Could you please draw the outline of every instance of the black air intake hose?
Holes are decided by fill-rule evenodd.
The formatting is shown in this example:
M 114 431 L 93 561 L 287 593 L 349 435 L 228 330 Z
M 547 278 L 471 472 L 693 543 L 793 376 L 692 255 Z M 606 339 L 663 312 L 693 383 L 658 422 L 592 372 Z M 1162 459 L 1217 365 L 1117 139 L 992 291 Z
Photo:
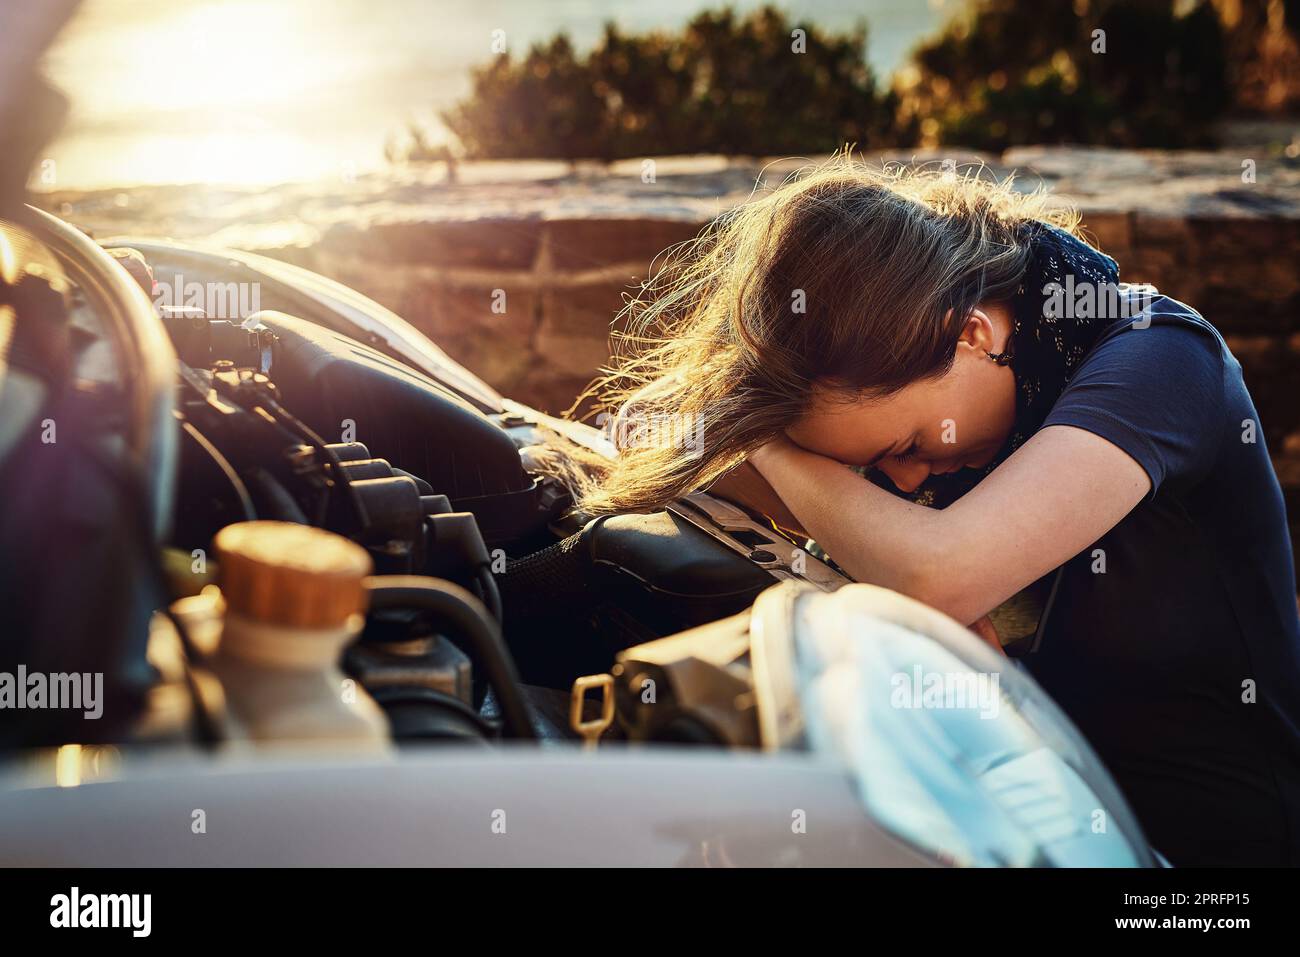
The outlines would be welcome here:
M 505 619 L 513 627 L 520 622 L 555 617 L 589 608 L 598 597 L 592 587 L 592 560 L 580 531 L 538 552 L 508 563 L 505 572 L 497 578 Z

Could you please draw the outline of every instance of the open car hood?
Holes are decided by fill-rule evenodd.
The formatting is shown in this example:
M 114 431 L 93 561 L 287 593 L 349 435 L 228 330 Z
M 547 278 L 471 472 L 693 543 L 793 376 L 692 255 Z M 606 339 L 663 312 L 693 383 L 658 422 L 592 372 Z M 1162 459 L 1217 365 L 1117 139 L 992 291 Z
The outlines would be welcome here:
M 180 273 L 233 282 L 260 283 L 263 306 L 292 314 L 371 346 L 418 370 L 455 393 L 485 414 L 502 417 L 505 425 L 542 425 L 593 451 L 611 457 L 616 453 L 613 445 L 602 432 L 583 423 L 557 418 L 505 397 L 450 356 L 422 332 L 390 310 L 345 285 L 298 266 L 258 254 L 162 239 L 119 236 L 100 241 L 104 248 L 132 247 L 144 254 L 156 271 L 165 275 Z
M 106 248 L 132 247 L 139 250 L 155 268 L 168 273 L 199 275 L 229 282 L 260 283 L 264 294 L 294 299 L 289 308 L 278 304 L 272 307 L 337 331 L 397 357 L 474 403 L 481 411 L 498 414 L 505 411 L 505 400 L 497 391 L 452 358 L 404 319 L 372 300 L 342 284 L 295 265 L 254 253 L 162 240 L 126 236 L 109 238 L 100 243 Z

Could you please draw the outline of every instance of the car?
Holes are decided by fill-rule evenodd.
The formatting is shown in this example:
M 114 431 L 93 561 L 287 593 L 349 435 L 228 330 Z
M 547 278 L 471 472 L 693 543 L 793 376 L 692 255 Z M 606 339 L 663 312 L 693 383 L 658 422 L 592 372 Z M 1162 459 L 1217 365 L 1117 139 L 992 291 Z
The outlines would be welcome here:
M 618 453 L 607 432 L 508 400 L 394 313 L 331 279 L 252 253 L 131 236 L 95 240 L 57 217 L 27 206 L 0 226 L 6 364 L 0 368 L 0 592 L 5 610 L 0 673 L 101 675 L 94 721 L 81 709 L 0 710 L 0 862 L 28 865 L 254 865 L 1159 866 L 1125 799 L 1089 745 L 1026 670 L 938 611 L 889 590 L 848 580 L 829 559 L 749 511 L 702 491 L 650 513 L 584 517 L 558 460 L 575 464 Z M 364 621 L 325 666 L 355 702 L 377 704 L 382 740 L 365 750 L 277 731 L 315 720 L 275 668 L 223 669 L 220 655 L 238 617 L 275 604 L 278 624 L 314 625 L 359 580 L 369 599 Z M 366 562 L 366 578 L 321 578 L 331 545 Z M 288 527 L 315 534 L 270 559 L 257 546 Z M 142 256 L 157 285 L 149 292 L 121 266 Z

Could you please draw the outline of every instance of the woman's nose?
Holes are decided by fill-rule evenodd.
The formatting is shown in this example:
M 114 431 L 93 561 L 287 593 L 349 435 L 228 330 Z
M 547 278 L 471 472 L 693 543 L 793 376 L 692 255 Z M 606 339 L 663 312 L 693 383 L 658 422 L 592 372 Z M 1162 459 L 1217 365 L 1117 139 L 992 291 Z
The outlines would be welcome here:
M 877 466 L 891 481 L 901 491 L 907 493 L 915 491 L 931 474 L 931 468 L 927 463 L 918 461 L 903 463 L 892 460 Z

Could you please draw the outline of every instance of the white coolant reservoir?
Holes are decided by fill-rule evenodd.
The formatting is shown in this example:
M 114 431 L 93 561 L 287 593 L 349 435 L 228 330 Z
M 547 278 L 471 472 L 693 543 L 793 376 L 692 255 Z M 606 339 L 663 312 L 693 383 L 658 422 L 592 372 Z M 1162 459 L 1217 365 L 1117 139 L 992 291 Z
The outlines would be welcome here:
M 391 746 L 386 716 L 360 684 L 346 677 L 339 666 L 342 653 L 363 628 L 367 596 L 364 580 L 371 570 L 371 559 L 364 549 L 345 538 L 317 528 L 283 522 L 257 521 L 228 525 L 214 538 L 219 560 L 219 581 L 226 608 L 219 646 L 208 663 L 224 687 L 231 716 L 246 735 L 260 743 L 383 751 Z

